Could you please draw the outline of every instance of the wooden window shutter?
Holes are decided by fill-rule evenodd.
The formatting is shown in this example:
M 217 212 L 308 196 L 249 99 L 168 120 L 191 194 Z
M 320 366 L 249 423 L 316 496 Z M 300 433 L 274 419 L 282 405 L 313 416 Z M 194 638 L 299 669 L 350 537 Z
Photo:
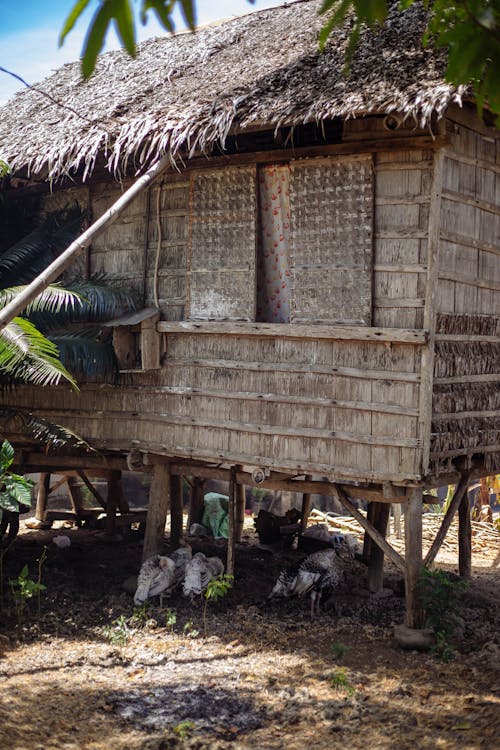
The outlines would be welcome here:
M 192 320 L 234 320 L 253 321 L 255 317 L 256 297 L 256 170 L 255 166 L 245 167 L 232 167 L 194 172 L 191 177 L 189 260 L 188 318 Z
M 373 173 L 371 155 L 302 160 L 291 163 L 291 322 L 355 325 L 371 325 L 372 304 L 373 190 Z

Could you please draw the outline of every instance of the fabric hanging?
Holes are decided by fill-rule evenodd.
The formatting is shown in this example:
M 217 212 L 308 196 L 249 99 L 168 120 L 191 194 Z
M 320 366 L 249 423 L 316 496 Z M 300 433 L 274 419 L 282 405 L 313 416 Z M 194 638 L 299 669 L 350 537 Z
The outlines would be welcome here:
M 258 246 L 257 273 L 257 322 L 286 323 L 290 321 L 290 265 L 289 260 L 290 238 L 290 171 L 288 165 L 266 165 L 259 170 L 260 235 Z

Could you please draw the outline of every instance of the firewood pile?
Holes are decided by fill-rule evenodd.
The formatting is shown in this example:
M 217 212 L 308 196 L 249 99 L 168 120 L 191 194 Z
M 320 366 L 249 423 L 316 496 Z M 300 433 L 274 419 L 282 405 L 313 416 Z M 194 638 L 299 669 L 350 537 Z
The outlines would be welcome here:
M 320 523 L 326 525 L 330 533 L 351 533 L 356 535 L 359 541 L 363 541 L 364 531 L 358 522 L 350 516 L 339 516 L 328 512 L 324 513 L 314 508 L 309 516 L 308 527 Z M 500 532 L 491 524 L 479 521 L 471 521 L 472 535 L 472 553 L 487 552 L 493 550 L 500 550 Z M 443 520 L 443 514 L 425 513 L 423 517 L 423 526 L 422 531 L 424 552 L 430 547 L 436 536 Z M 441 549 L 450 553 L 458 555 L 458 519 L 454 518 Z M 402 529 L 402 535 L 400 539 L 397 538 L 394 529 L 394 521 L 391 517 L 387 535 L 391 544 L 399 552 L 404 553 L 404 523 L 401 523 Z

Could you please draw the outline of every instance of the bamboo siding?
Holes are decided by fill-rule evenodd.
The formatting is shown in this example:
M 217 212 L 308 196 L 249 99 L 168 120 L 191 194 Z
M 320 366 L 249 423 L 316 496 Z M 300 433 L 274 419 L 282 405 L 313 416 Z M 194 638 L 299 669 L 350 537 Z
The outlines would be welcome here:
M 285 340 L 257 335 L 243 339 L 240 335 L 181 332 L 167 334 L 167 355 L 162 369 L 152 374 L 127 375 L 122 386 L 83 386 L 80 396 L 63 387 L 44 392 L 41 414 L 64 423 L 101 447 L 128 450 L 135 439 L 143 450 L 204 460 L 267 466 L 290 473 L 305 472 L 364 480 L 413 481 L 418 478 L 422 446 L 418 435 L 419 345 L 396 342 L 389 344 L 370 341 L 328 340 Z M 33 406 L 38 393 L 27 388 L 15 392 L 21 404 Z

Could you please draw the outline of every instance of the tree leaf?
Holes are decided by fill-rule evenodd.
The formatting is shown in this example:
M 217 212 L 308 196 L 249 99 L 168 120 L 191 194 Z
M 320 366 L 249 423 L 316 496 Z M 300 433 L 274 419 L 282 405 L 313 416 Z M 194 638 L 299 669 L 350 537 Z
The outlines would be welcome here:
M 58 46 L 61 47 L 67 35 L 74 27 L 76 22 L 85 10 L 89 4 L 91 0 L 78 0 L 74 5 L 66 19 L 58 39 Z
M 88 79 L 94 70 L 98 56 L 103 47 L 106 33 L 113 16 L 112 12 L 113 8 L 113 0 L 103 0 L 102 4 L 97 12 L 94 16 L 88 29 L 84 45 L 82 60 L 82 74 L 84 79 Z
M 113 9 L 115 26 L 117 30 L 118 37 L 122 42 L 124 47 L 133 58 L 136 54 L 136 42 L 134 18 L 131 6 L 129 0 L 114 0 Z

